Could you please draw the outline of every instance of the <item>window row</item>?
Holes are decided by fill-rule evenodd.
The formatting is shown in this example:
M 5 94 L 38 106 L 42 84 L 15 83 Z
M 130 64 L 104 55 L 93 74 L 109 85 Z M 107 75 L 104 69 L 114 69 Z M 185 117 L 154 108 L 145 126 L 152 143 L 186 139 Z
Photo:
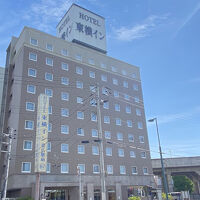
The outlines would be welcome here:
M 30 38 L 30 44 L 34 46 L 38 46 L 38 40 L 34 38 Z M 53 49 L 53 45 L 50 43 L 46 43 L 46 50 L 51 51 L 52 53 Z M 61 55 L 66 56 L 68 56 L 68 53 L 67 49 L 62 49 L 61 51 Z M 76 54 L 75 57 L 76 60 L 81 61 L 82 61 L 82 56 L 80 54 Z M 94 65 L 95 65 L 95 63 L 94 59 L 90 58 L 89 57 L 88 62 L 89 64 Z M 127 71 L 123 69 L 120 73 L 125 76 L 129 75 L 130 73 L 127 72 Z M 111 66 L 111 71 L 116 73 L 117 72 L 118 72 L 117 68 L 115 66 Z M 106 69 L 107 67 L 105 63 L 101 63 L 100 66 L 102 69 Z M 131 77 L 135 79 L 137 74 L 133 73 L 132 72 Z M 33 60 L 36 61 L 37 61 L 37 56 L 36 53 L 34 57 L 33 55 Z M 32 56 L 30 56 L 29 57 L 32 61 Z M 35 54 L 33 53 L 32 53 L 30 54 Z
M 31 171 L 31 162 L 22 162 L 21 171 L 23 173 L 30 173 Z M 60 166 L 60 172 L 63 173 L 69 173 L 69 163 L 61 163 Z M 85 164 L 78 164 L 77 167 L 82 175 L 83 174 L 87 171 L 86 170 Z M 106 168 L 106 174 L 108 174 L 112 175 L 114 170 L 113 167 L 114 169 L 113 165 L 107 165 Z M 95 174 L 99 174 L 100 172 L 100 168 L 99 164 L 93 164 L 93 173 Z M 119 171 L 121 175 L 125 175 L 126 173 L 126 167 L 124 165 L 120 165 L 119 167 Z M 132 166 L 131 169 L 131 173 L 137 175 L 138 173 L 137 167 L 136 166 Z M 48 163 L 47 164 L 46 172 L 49 173 L 51 172 L 51 165 L 52 164 Z M 148 175 L 148 169 L 147 167 L 143 167 L 143 173 L 144 175 Z
M 133 102 L 137 103 L 141 103 L 141 101 L 138 96 L 134 97 L 130 96 L 127 94 L 123 93 L 123 96 L 121 96 L 119 92 L 114 90 L 113 94 L 115 98 L 118 98 L 123 97 L 125 100 L 130 101 L 133 99 Z M 27 85 L 27 93 L 35 94 L 36 92 L 36 86 L 34 85 Z M 45 88 L 45 94 L 49 96 L 49 97 L 53 97 L 53 90 L 49 88 Z M 61 84 L 65 85 L 69 85 L 69 79 L 66 77 L 61 77 Z M 79 81 L 76 81 L 76 88 L 81 89 L 83 89 L 83 82 Z M 108 89 L 103 87 L 102 90 L 102 94 L 107 96 L 111 94 L 108 90 Z M 91 86 L 89 87 L 91 92 L 96 92 L 96 86 Z M 129 109 L 130 108 L 127 108 L 127 112 L 130 112 Z M 108 107 L 108 103 L 107 106 L 105 103 L 105 108 Z
M 25 120 L 25 129 L 33 130 L 34 128 L 34 121 L 29 120 Z M 61 116 L 64 117 L 69 117 L 69 110 L 66 108 L 61 108 Z M 84 112 L 80 111 L 78 111 L 77 114 L 77 119 L 79 119 L 83 120 L 84 118 Z M 90 121 L 97 122 L 97 114 L 95 113 L 91 113 L 90 119 L 92 120 Z M 103 120 L 105 124 L 110 124 L 110 117 L 108 116 L 104 116 Z M 122 125 L 122 120 L 120 118 L 116 118 L 115 121 L 115 125 L 120 126 Z M 132 128 L 133 126 L 133 124 L 131 120 L 127 120 L 126 123 L 127 127 Z M 138 129 L 143 129 L 143 127 L 142 122 L 138 122 L 137 125 L 138 125 Z M 125 122 L 124 120 L 123 122 Z
M 25 140 L 23 144 L 23 150 L 32 150 L 32 141 Z M 69 144 L 63 144 L 65 143 L 61 144 L 61 152 L 64 153 L 69 153 Z M 85 146 L 83 145 L 78 145 L 77 148 L 77 153 L 80 154 L 85 154 Z M 92 147 L 92 155 L 99 155 L 99 147 L 94 145 Z M 106 146 L 105 151 L 106 156 L 112 156 L 112 149 L 111 147 L 107 147 Z M 125 152 L 123 148 L 118 148 L 118 156 L 121 157 L 125 157 Z M 129 155 L 131 158 L 135 158 L 136 156 L 135 152 L 130 150 Z M 140 157 L 142 158 L 146 158 L 146 153 L 147 152 L 143 151 L 140 153 Z M 51 143 L 48 143 L 47 147 L 47 151 L 50 152 L 51 150 Z

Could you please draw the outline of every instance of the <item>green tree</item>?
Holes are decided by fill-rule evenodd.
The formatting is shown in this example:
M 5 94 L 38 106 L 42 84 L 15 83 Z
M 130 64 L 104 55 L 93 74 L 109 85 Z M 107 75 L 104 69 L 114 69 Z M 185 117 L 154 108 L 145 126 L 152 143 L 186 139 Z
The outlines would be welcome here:
M 173 176 L 174 185 L 174 189 L 176 192 L 185 191 L 189 191 L 191 193 L 194 189 L 194 185 L 193 183 L 188 177 L 184 176 Z

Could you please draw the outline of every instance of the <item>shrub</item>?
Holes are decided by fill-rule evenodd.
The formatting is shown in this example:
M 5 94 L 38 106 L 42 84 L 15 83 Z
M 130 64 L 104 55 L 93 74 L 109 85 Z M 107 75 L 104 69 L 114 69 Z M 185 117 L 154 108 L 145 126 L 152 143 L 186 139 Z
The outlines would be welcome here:
M 17 198 L 17 200 L 34 200 L 30 197 L 19 197 L 21 198 Z
M 141 200 L 141 198 L 137 196 L 131 196 L 133 197 L 129 197 L 128 200 Z

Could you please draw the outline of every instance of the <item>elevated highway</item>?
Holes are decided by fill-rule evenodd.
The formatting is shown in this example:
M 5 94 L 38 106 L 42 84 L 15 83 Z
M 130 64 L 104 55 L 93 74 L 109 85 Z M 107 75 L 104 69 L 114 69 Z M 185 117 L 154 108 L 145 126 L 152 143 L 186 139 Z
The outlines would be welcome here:
M 167 177 L 168 187 L 170 192 L 174 191 L 173 190 L 173 185 L 172 176 L 179 175 L 184 175 L 190 178 L 193 182 L 195 186 L 195 193 L 200 194 L 200 156 L 196 156 L 198 157 L 186 157 L 168 158 L 164 158 L 164 162 L 165 172 Z M 153 173 L 156 175 L 161 176 L 162 172 L 161 171 L 161 164 L 160 159 L 152 159 L 152 161 Z

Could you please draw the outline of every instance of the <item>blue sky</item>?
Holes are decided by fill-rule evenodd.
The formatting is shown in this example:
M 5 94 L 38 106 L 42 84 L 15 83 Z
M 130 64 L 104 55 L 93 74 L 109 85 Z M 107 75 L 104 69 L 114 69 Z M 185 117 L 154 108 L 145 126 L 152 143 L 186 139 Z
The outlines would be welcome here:
M 147 119 L 154 117 L 158 118 L 161 141 L 165 157 L 186 156 L 196 156 L 200 155 L 200 73 L 200 28 L 199 24 L 200 18 L 200 0 L 168 0 L 164 1 L 156 0 L 82 0 L 34 0 L 36 1 L 24 0 L 8 0 L 6 1 L 0 1 L 0 66 L 5 66 L 5 55 L 6 49 L 12 36 L 18 36 L 24 26 L 30 26 L 56 36 L 56 25 L 69 7 L 74 2 L 84 7 L 105 17 L 106 18 L 107 40 L 107 45 L 108 55 L 140 67 L 143 90 L 146 115 Z M 152 157 L 158 157 L 158 144 L 154 124 L 148 124 L 148 130 Z

